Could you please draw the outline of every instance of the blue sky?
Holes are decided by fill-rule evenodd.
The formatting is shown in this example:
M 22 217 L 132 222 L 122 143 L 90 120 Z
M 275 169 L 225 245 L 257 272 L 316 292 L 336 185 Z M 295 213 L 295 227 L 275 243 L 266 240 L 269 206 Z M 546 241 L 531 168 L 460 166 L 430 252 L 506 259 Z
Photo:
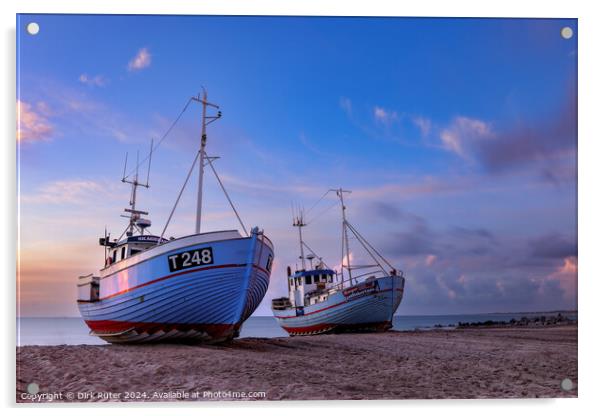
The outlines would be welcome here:
M 125 224 L 118 214 L 127 203 L 129 189 L 119 182 L 125 152 L 146 152 L 151 138 L 159 138 L 190 97 L 204 85 L 225 116 L 210 126 L 208 152 L 223 157 L 216 164 L 247 225 L 260 225 L 276 244 L 276 262 L 269 291 L 257 314 L 269 314 L 269 300 L 285 292 L 284 268 L 298 256 L 290 216 L 291 201 L 310 207 L 328 188 L 341 186 L 354 191 L 349 198 L 350 219 L 363 234 L 408 274 L 407 294 L 398 313 L 427 314 L 576 308 L 577 251 L 576 242 L 576 100 L 577 20 L 526 19 L 355 18 L 23 15 L 18 18 L 18 125 L 21 210 L 21 314 L 26 315 L 76 315 L 74 278 L 99 268 L 103 250 L 95 244 L 105 225 L 118 234 Z M 141 192 L 140 206 L 148 209 L 159 233 L 198 144 L 200 108 L 191 106 L 154 158 L 150 190 Z M 337 211 L 331 208 L 306 229 L 308 243 L 333 264 L 337 262 L 339 233 Z M 207 182 L 206 230 L 232 228 L 237 225 L 212 179 Z M 194 188 L 188 189 L 170 232 L 176 235 L 192 232 L 194 225 Z M 24 27 L 32 20 L 40 24 L 39 35 L 27 35 Z M 569 40 L 559 36 L 562 27 L 571 26 L 575 35 Z M 315 211 L 326 209 L 335 200 L 326 200 Z

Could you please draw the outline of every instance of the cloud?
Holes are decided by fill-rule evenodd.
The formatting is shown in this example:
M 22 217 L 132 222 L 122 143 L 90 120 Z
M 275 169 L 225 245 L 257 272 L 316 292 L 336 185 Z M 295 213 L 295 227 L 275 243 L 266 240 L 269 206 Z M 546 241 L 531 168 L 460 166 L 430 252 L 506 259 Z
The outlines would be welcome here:
M 399 119 L 399 116 L 396 111 L 388 110 L 382 107 L 376 106 L 373 109 L 373 113 L 374 119 L 378 122 L 385 124 L 390 124 L 390 123 Z
M 455 153 L 460 156 L 464 157 L 468 157 L 468 148 L 478 141 L 492 137 L 492 133 L 489 124 L 481 120 L 462 116 L 459 116 L 454 118 L 451 124 L 440 132 L 440 138 L 444 148 Z
M 25 101 L 17 100 L 17 141 L 32 141 L 47 140 L 51 138 L 54 128 L 48 120 L 45 115 L 49 114 L 48 106 L 43 102 L 38 102 L 35 107 L 31 104 Z
M 474 239 L 481 240 L 487 240 L 495 243 L 495 238 L 493 234 L 489 230 L 482 228 L 470 229 L 465 227 L 455 226 L 451 228 L 450 233 L 452 236 L 466 240 Z
M 349 265 L 354 266 L 356 262 L 356 256 L 353 251 L 349 251 L 349 256 L 348 258 L 346 254 L 341 258 L 343 259 L 340 258 L 338 263 L 333 266 L 334 271 L 335 270 L 340 271 L 342 270 L 342 265 L 346 265 L 345 266 Z M 347 271 L 345 269 L 344 273 L 345 277 L 343 278 L 348 279 Z
M 577 140 L 577 115 L 575 98 L 571 98 L 559 108 L 541 119 L 527 123 L 523 122 L 511 128 L 496 135 L 495 140 L 479 143 L 475 151 L 484 167 L 492 173 L 498 173 L 519 166 L 536 163 L 543 165 L 544 174 L 551 178 L 555 177 L 551 173 L 563 168 L 563 173 L 571 176 L 574 181 L 576 177 L 575 172 L 570 167 L 575 165 Z M 569 167 L 556 162 L 561 159 L 566 159 Z
M 540 169 L 541 178 L 546 182 L 555 185 L 557 187 L 564 183 L 569 183 L 576 184 L 577 174 L 577 168 L 576 161 L 577 157 L 576 148 L 573 150 L 567 151 L 566 155 L 558 155 L 559 157 L 553 160 L 547 161 Z
M 426 256 L 425 261 L 425 265 L 428 266 L 432 266 L 435 262 L 437 260 L 437 256 L 432 254 L 430 254 Z
M 448 126 L 440 130 L 439 137 L 444 148 L 466 159 L 476 162 L 489 174 L 498 174 L 519 169 L 532 172 L 547 182 L 557 185 L 564 183 L 575 183 L 577 175 L 576 163 L 577 139 L 577 120 L 576 101 L 573 95 L 561 105 L 539 119 L 522 121 L 495 131 L 489 122 L 463 116 L 456 117 Z
M 52 126 L 55 136 L 66 137 L 72 137 L 78 134 L 82 139 L 91 140 L 113 138 L 122 142 L 135 142 L 146 141 L 145 137 L 151 137 L 155 132 L 148 123 L 137 122 L 136 118 L 131 116 L 127 117 L 121 110 L 91 96 L 87 88 L 82 88 L 68 84 L 64 84 L 52 79 L 38 79 L 30 87 L 43 102 L 36 103 L 36 111 L 46 117 L 52 115 Z
M 432 127 L 432 123 L 430 119 L 420 116 L 413 116 L 412 121 L 420 131 L 422 138 L 426 137 L 430 134 Z
M 101 75 L 90 76 L 84 73 L 80 75 L 78 79 L 80 83 L 90 86 L 95 87 L 103 87 L 107 85 L 108 83 L 108 79 Z
M 545 280 L 546 285 L 551 286 L 557 286 L 561 289 L 564 300 L 568 302 L 576 304 L 577 300 L 577 277 L 578 275 L 577 256 L 570 256 L 562 259 L 563 263 L 552 273 L 547 276 Z
M 128 71 L 138 71 L 150 66 L 151 62 L 151 55 L 147 48 L 141 48 L 137 53 L 128 63 Z
M 419 222 L 423 221 L 423 218 L 417 215 L 408 212 L 400 208 L 398 204 L 382 201 L 372 201 L 366 207 L 366 215 L 370 217 L 382 219 L 392 222 L 404 221 L 413 222 Z
M 385 253 L 394 257 L 405 256 L 426 255 L 430 255 L 439 251 L 437 247 L 437 240 L 434 233 L 428 225 L 425 219 L 416 215 L 413 215 L 405 217 L 410 225 L 403 231 L 390 232 L 386 242 L 383 245 Z
M 418 178 L 407 183 L 385 183 L 379 186 L 373 186 L 364 188 L 354 189 L 354 197 L 367 199 L 397 197 L 403 199 L 412 199 L 434 195 L 454 194 L 460 192 L 472 190 L 478 185 L 477 178 L 465 176 L 463 177 L 448 177 L 443 179 L 429 176 Z
M 531 247 L 531 254 L 536 257 L 547 259 L 556 259 L 577 256 L 577 241 L 570 241 L 568 238 L 557 233 L 551 233 L 531 240 L 529 243 Z
M 398 229 L 386 228 L 382 240 L 375 243 L 392 263 L 400 265 L 408 278 L 405 305 L 417 313 L 444 313 L 452 308 L 457 311 L 480 312 L 571 309 L 576 307 L 577 258 L 576 246 L 566 237 L 559 234 L 548 234 L 535 237 L 522 237 L 495 235 L 489 230 L 479 227 L 472 228 L 457 226 L 442 230 L 433 228 L 426 219 L 411 213 L 377 203 L 373 208 L 376 212 L 387 213 L 391 225 Z
M 89 203 L 92 199 L 97 199 L 99 195 L 103 195 L 107 193 L 105 186 L 99 182 L 87 180 L 61 180 L 52 182 L 45 184 L 34 193 L 26 194 L 22 194 L 20 197 L 22 203 L 33 204 L 82 204 Z

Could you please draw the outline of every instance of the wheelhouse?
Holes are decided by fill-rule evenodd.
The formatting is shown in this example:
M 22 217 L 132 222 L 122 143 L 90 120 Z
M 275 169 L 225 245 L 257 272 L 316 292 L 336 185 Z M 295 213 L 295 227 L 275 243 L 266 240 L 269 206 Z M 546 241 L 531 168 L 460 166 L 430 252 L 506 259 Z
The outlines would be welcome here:
M 99 240 L 99 244 L 108 248 L 108 255 L 106 259 L 105 267 L 135 255 L 157 245 L 158 244 L 167 242 L 167 239 L 151 235 L 139 235 L 137 236 L 130 236 L 123 240 L 110 242 L 102 238 Z
M 320 287 L 324 288 L 329 283 L 333 283 L 335 272 L 329 269 L 315 269 L 307 271 L 303 270 L 295 272 L 293 275 L 288 277 L 289 290 L 292 288 L 297 288 L 304 285 L 306 289 L 316 289 Z
M 299 270 L 294 273 L 289 273 L 288 280 L 289 300 L 292 305 L 299 306 L 308 306 L 326 300 L 335 285 L 335 277 L 336 273 L 334 270 L 318 267 L 311 270 Z

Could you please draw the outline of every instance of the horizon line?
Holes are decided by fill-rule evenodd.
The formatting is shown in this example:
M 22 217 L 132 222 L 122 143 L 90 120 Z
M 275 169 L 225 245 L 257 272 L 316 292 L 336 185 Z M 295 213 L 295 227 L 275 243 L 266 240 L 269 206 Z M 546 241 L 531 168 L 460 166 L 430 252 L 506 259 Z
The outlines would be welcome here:
M 535 311 L 507 311 L 485 312 L 456 313 L 444 314 L 411 314 L 401 315 L 397 314 L 393 317 L 413 317 L 436 316 L 450 316 L 473 315 L 485 315 L 508 314 L 522 314 L 551 313 L 559 313 L 563 312 L 568 313 L 578 313 L 578 309 L 553 309 L 555 310 Z M 17 319 L 77 319 L 84 319 L 80 316 L 16 316 Z M 258 317 L 274 318 L 274 315 L 253 315 L 249 318 Z

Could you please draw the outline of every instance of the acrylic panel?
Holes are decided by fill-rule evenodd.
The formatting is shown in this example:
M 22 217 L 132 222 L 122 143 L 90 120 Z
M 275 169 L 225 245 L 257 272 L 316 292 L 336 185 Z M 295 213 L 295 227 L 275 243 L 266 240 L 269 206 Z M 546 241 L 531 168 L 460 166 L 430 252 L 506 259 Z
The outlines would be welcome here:
M 21 14 L 17 16 L 17 145 L 19 230 L 17 288 L 17 403 L 96 402 L 344 400 L 577 397 L 577 19 L 250 16 Z

